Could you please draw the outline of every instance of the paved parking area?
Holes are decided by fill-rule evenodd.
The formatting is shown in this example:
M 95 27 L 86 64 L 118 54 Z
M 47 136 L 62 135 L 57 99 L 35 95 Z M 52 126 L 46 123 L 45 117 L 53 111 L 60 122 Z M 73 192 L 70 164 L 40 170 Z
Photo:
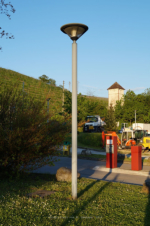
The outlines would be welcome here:
M 91 178 L 95 179 L 102 180 L 117 182 L 132 184 L 143 185 L 144 181 L 149 178 L 150 178 L 150 166 L 143 166 L 143 169 L 140 171 L 136 171 L 136 172 L 131 170 L 131 165 L 129 164 L 122 163 L 118 163 L 116 170 L 112 170 L 106 169 L 106 162 L 104 161 L 96 161 L 88 160 L 78 159 L 78 167 L 77 167 L 79 174 L 80 172 L 81 177 Z M 45 173 L 56 174 L 57 170 L 61 167 L 66 167 L 71 169 L 71 163 L 72 159 L 68 157 L 58 157 L 59 161 L 55 162 L 55 166 L 51 166 L 47 165 L 31 172 L 38 173 Z

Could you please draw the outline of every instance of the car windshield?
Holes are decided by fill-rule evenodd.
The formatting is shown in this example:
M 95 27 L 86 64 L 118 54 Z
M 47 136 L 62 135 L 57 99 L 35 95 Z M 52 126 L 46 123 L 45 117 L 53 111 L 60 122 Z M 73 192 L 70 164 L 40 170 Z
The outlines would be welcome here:
M 93 116 L 94 117 L 86 117 L 86 121 L 89 122 L 97 122 L 98 120 L 98 118 Z

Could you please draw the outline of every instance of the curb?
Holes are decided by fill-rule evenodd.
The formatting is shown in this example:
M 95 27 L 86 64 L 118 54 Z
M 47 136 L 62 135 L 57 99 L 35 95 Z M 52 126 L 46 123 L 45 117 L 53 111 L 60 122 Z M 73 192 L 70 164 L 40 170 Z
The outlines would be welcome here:
M 90 148 L 80 147 L 76 147 L 79 148 L 84 149 L 91 150 L 99 152 L 105 152 L 105 150 L 103 149 L 98 150 L 96 149 Z
M 105 172 L 109 172 L 108 173 L 110 172 L 112 173 L 127 174 L 133 175 L 144 176 L 148 176 L 150 175 L 149 172 L 144 171 L 144 172 L 140 170 L 141 171 L 127 170 L 126 170 L 118 168 L 114 168 L 112 169 L 104 167 L 96 166 L 93 168 L 91 169 L 94 170 L 101 171 Z

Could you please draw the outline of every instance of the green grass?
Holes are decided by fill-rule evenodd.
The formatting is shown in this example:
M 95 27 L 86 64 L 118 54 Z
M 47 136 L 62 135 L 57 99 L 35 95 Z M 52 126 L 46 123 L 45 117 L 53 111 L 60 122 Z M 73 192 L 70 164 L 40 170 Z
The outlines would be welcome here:
M 82 178 L 78 179 L 78 200 L 72 200 L 71 195 L 71 182 L 57 182 L 54 175 L 42 174 L 31 174 L 18 180 L 14 180 L 10 181 L 4 177 L 0 179 L 1 188 L 0 191 L 0 225 L 24 226 L 29 225 L 83 225 L 150 225 L 150 216 L 149 212 L 150 206 L 150 197 L 142 192 L 140 186 L 94 180 Z M 41 198 L 30 198 L 26 197 L 26 194 L 37 190 L 38 188 L 57 192 L 43 199 Z

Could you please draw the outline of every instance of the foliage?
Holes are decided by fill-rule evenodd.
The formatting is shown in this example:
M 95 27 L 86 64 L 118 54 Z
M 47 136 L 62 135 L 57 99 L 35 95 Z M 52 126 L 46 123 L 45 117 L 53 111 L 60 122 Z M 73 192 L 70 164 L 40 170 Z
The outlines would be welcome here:
M 18 180 L 10 181 L 6 178 L 1 179 L 1 184 L 0 195 L 1 199 L 0 212 L 0 221 L 2 225 L 78 225 L 121 225 L 149 225 L 150 220 L 150 216 L 149 212 L 150 208 L 150 196 L 141 192 L 141 186 L 136 185 L 113 182 L 83 178 L 78 179 L 78 200 L 72 200 L 71 195 L 71 183 L 61 182 L 56 181 L 55 175 L 45 174 L 35 174 L 33 173 L 29 175 L 25 175 Z M 29 198 L 26 196 L 28 193 L 37 191 L 39 189 L 56 192 L 43 199 L 39 198 Z
M 40 80 L 48 84 L 56 86 L 56 81 L 50 78 L 47 77 L 49 76 L 43 75 L 39 77 Z
M 56 153 L 57 144 L 58 145 L 62 144 L 65 136 L 70 130 L 70 119 L 66 116 L 54 115 L 51 113 L 48 114 L 47 109 L 45 111 L 45 107 L 46 97 L 44 101 L 35 100 L 29 95 L 24 95 L 21 90 L 18 89 L 18 84 L 10 87 L 5 86 L 3 91 L 0 95 L 0 161 L 2 168 L 7 169 L 14 172 L 15 174 L 19 172 L 21 166 L 21 172 L 25 170 L 27 165 L 30 163 L 30 168 L 38 168 L 46 164 L 52 165 L 55 160 L 54 156 Z M 46 160 L 43 158 L 49 156 L 49 159 Z M 65 120 L 68 123 L 64 123 Z
M 148 88 L 144 93 L 136 95 L 133 91 L 130 90 L 126 92 L 123 99 L 121 101 L 117 101 L 115 108 L 115 112 L 116 120 L 118 121 L 129 122 L 133 123 L 135 120 L 135 109 L 136 111 L 136 121 L 139 122 L 146 123 L 150 123 L 150 92 Z
M 112 106 L 111 104 L 107 112 L 105 119 L 106 125 L 105 126 L 105 130 L 108 131 L 116 131 L 117 127 L 116 122 L 116 120 L 113 107 Z
M 80 143 L 80 145 L 85 145 L 89 147 L 97 147 L 101 148 L 102 146 L 102 140 L 101 133 L 80 133 L 78 136 L 78 143 Z
M 77 111 L 78 118 L 78 122 L 84 121 L 87 115 L 96 115 L 105 116 L 107 111 L 106 105 L 107 107 L 107 102 L 101 101 L 99 101 L 95 99 L 91 99 L 84 96 L 83 97 L 81 93 L 77 96 L 77 103 L 78 113 Z M 72 96 L 71 92 L 67 91 L 65 91 L 65 96 L 64 109 L 67 113 L 71 114 L 72 110 Z
M 9 1 L 9 3 L 5 3 L 5 0 L 0 0 L 0 8 L 1 14 L 5 14 L 10 20 L 11 18 L 11 17 L 9 13 L 8 12 L 7 6 L 8 7 L 9 5 L 10 8 L 10 10 L 12 13 L 16 13 L 14 12 L 16 11 L 13 6 Z M 6 38 L 13 39 L 14 39 L 14 36 L 9 34 L 8 32 L 5 32 L 5 30 L 3 30 L 0 32 L 1 38 L 6 35 Z M 0 47 L 0 51 L 2 48 L 3 47 Z M 2 29 L 0 26 L 0 31 Z

